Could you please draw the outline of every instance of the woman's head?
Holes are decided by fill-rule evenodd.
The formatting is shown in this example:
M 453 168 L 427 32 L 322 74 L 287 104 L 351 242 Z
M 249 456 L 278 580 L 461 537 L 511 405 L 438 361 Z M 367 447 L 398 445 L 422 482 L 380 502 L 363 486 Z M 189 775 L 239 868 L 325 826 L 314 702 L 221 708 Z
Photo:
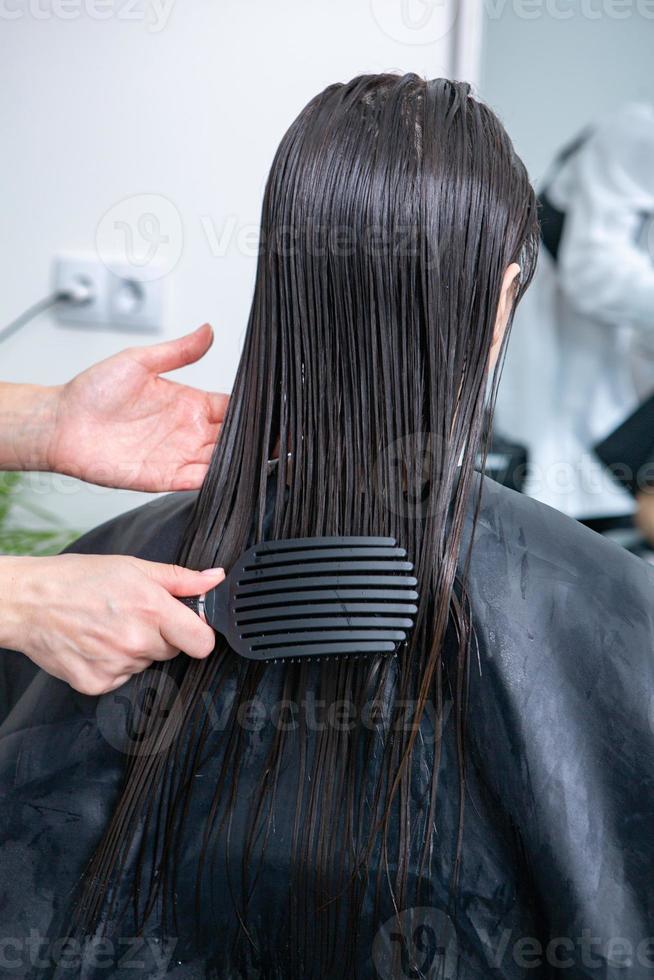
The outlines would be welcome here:
M 352 953 L 362 904 L 361 875 L 375 855 L 377 892 L 390 889 L 397 908 L 407 899 L 407 878 L 419 880 L 433 844 L 438 766 L 435 760 L 422 809 L 423 832 L 405 805 L 417 728 L 429 704 L 430 725 L 441 727 L 445 635 L 454 642 L 450 681 L 458 746 L 463 746 L 465 673 L 473 629 L 465 593 L 466 562 L 460 554 L 487 402 L 488 377 L 513 307 L 533 274 L 537 245 L 536 203 L 526 173 L 498 119 L 459 82 L 375 74 L 330 87 L 310 102 L 284 136 L 273 163 L 263 203 L 260 255 L 245 345 L 226 421 L 181 550 L 180 561 L 195 567 L 229 566 L 253 539 L 329 534 L 391 534 L 409 551 L 419 582 L 420 604 L 413 636 L 394 662 L 372 659 L 357 667 L 322 663 L 316 671 L 289 664 L 277 675 L 283 691 L 301 705 L 309 694 L 328 703 L 347 702 L 359 718 L 363 700 L 378 697 L 392 715 L 400 698 L 416 704 L 415 724 L 392 739 L 374 732 L 383 759 L 377 769 L 361 772 L 355 764 L 373 736 L 359 725 L 346 734 L 328 727 L 311 737 L 297 782 L 288 866 L 303 898 L 297 909 L 305 945 L 311 945 L 310 917 L 339 900 L 350 926 L 342 950 Z M 167 747 L 157 756 L 131 760 L 124 793 L 90 870 L 82 917 L 93 922 L 127 857 L 136 826 L 144 814 L 159 872 L 140 893 L 141 912 L 148 914 L 157 895 L 173 890 L 175 850 L 192 805 L 193 769 L 211 744 L 203 695 L 236 689 L 228 731 L 220 733 L 221 764 L 214 802 L 203 829 L 206 848 L 213 847 L 238 798 L 251 800 L 241 865 L 245 879 L 236 901 L 241 923 L 247 923 L 248 901 L 270 827 L 276 821 L 276 781 L 288 753 L 298 749 L 298 732 L 275 732 L 254 793 L 241 786 L 247 737 L 240 729 L 238 706 L 271 680 L 264 667 L 239 662 L 220 638 L 211 659 L 197 663 L 182 658 L 161 668 L 178 682 L 181 711 L 170 713 L 159 742 Z M 181 743 L 191 764 L 176 792 L 163 791 L 176 777 Z M 396 831 L 389 865 L 387 832 L 391 820 Z M 145 802 L 161 799 L 156 822 Z M 280 462 L 272 475 L 267 459 L 275 452 Z M 302 975 L 302 951 L 295 949 L 297 971 Z M 463 794 L 464 758 L 460 756 L 460 790 Z M 308 795 L 318 793 L 322 804 L 314 808 Z
M 525 170 L 496 115 L 471 95 L 469 86 L 442 79 L 426 81 L 416 76 L 375 75 L 358 77 L 348 84 L 330 86 L 307 105 L 284 136 L 272 165 L 262 215 L 263 257 L 269 275 L 274 270 L 280 277 L 280 298 L 323 314 L 316 318 L 329 338 L 357 317 L 371 339 L 384 321 L 395 320 L 407 334 L 436 315 L 456 321 L 455 342 L 482 350 L 492 342 L 488 329 L 498 308 L 502 278 L 512 264 L 522 264 L 522 288 L 530 281 L 536 254 L 537 231 L 534 195 Z M 410 286 L 423 307 L 407 311 L 406 298 Z M 317 276 L 323 282 L 326 293 L 315 292 L 312 284 Z M 365 338 L 355 337 L 355 352 L 365 345 Z
M 278 529 L 291 534 L 297 519 L 312 524 L 317 533 L 352 525 L 358 505 L 371 510 L 379 522 L 379 508 L 369 497 L 376 486 L 384 497 L 403 491 L 387 472 L 396 455 L 420 455 L 428 446 L 434 468 L 428 473 L 432 502 L 441 518 L 461 455 L 473 458 L 482 432 L 487 376 L 498 354 L 505 324 L 533 273 L 537 247 L 536 204 L 527 174 L 497 116 L 473 97 L 467 85 L 442 79 L 426 81 L 416 76 L 372 75 L 329 87 L 309 103 L 285 134 L 273 162 L 263 202 L 260 255 L 248 335 L 234 394 L 234 409 L 212 471 L 220 470 L 239 437 L 257 448 L 246 481 L 259 501 L 266 476 L 260 450 L 279 448 L 285 478 L 287 453 L 292 453 L 294 478 L 312 475 L 313 486 L 296 486 L 289 511 Z M 218 524 L 225 513 L 221 482 L 210 475 L 204 495 Z M 406 509 L 396 500 L 378 505 L 393 513 Z M 352 464 L 348 479 L 337 481 L 344 462 Z M 320 488 L 332 482 L 335 490 L 326 497 Z M 247 404 L 247 419 L 238 407 L 242 395 Z

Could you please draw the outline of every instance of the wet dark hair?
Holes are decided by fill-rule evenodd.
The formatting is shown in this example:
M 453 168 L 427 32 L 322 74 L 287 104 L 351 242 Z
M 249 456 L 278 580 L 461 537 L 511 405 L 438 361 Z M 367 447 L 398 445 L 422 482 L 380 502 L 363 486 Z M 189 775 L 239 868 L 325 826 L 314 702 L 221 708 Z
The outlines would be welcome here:
M 437 818 L 438 753 L 423 792 L 424 826 L 431 829 L 416 840 L 410 762 L 427 702 L 436 728 L 441 724 L 443 651 L 447 634 L 454 642 L 452 687 L 459 754 L 459 801 L 463 811 L 466 671 L 474 628 L 466 601 L 466 557 L 459 554 L 489 402 L 489 361 L 504 273 L 513 261 L 522 268 L 513 299 L 517 302 L 534 274 L 538 235 L 535 198 L 526 172 L 498 118 L 462 82 L 385 74 L 363 76 L 329 87 L 307 105 L 284 136 L 273 163 L 263 201 L 261 248 L 248 330 L 226 421 L 178 558 L 189 567 L 230 566 L 251 540 L 326 534 L 391 534 L 406 548 L 415 566 L 421 597 L 415 631 L 398 658 L 268 667 L 238 661 L 219 637 L 213 656 L 203 662 L 181 657 L 160 669 L 179 684 L 179 709 L 156 732 L 163 750 L 130 758 L 120 799 L 88 871 L 79 914 L 80 928 L 96 928 L 137 848 L 134 901 L 137 919 L 174 916 L 175 864 L 185 833 L 203 835 L 197 894 L 202 896 L 212 851 L 225 836 L 240 790 L 247 739 L 236 712 L 276 670 L 282 696 L 300 704 L 309 690 L 328 703 L 381 701 L 391 715 L 401 700 L 417 704 L 414 725 L 390 736 L 386 727 L 320 731 L 305 753 L 303 728 L 275 733 L 265 754 L 246 764 L 259 766 L 236 877 L 242 882 L 232 896 L 243 946 L 249 943 L 248 904 L 274 820 L 288 820 L 289 929 L 280 958 L 286 977 L 328 976 L 341 963 L 344 976 L 352 975 L 364 890 L 391 893 L 394 909 L 409 902 L 407 867 L 413 861 L 418 881 L 429 864 Z M 204 828 L 187 825 L 194 777 L 210 742 L 201 693 L 225 689 L 234 685 L 233 707 L 222 738 L 219 776 Z M 276 814 L 278 776 L 290 756 L 298 760 L 295 814 Z M 147 848 L 154 857 L 155 875 L 143 873 Z M 368 883 L 370 857 L 378 855 L 376 881 Z M 376 769 L 365 766 L 374 751 L 381 759 Z M 272 453 L 280 459 L 274 475 L 267 464 Z

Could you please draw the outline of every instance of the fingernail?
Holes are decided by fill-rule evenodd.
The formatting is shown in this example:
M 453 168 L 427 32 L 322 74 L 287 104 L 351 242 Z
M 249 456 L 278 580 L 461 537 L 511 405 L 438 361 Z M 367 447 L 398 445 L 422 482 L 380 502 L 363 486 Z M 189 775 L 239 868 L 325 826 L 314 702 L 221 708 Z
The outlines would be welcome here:
M 214 576 L 220 573 L 224 574 L 224 568 L 220 567 L 215 568 L 207 569 L 201 571 L 201 574 L 206 575 L 210 575 Z

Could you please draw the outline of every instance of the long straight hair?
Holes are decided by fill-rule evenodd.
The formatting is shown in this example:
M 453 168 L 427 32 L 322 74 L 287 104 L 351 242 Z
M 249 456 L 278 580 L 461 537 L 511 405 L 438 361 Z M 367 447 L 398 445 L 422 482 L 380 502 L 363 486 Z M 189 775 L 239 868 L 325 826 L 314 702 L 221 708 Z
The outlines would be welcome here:
M 410 763 L 427 702 L 438 730 L 443 714 L 443 660 L 446 637 L 453 637 L 453 693 L 460 809 L 453 879 L 458 865 L 465 781 L 464 729 L 467 664 L 474 631 L 465 588 L 467 557 L 459 553 L 489 404 L 488 371 L 503 277 L 510 262 L 522 268 L 513 299 L 516 304 L 534 273 L 538 236 L 536 204 L 527 174 L 498 118 L 462 82 L 385 74 L 363 76 L 329 87 L 310 102 L 286 132 L 272 165 L 263 203 L 260 255 L 247 334 L 225 424 L 178 556 L 188 567 L 230 566 L 250 542 L 283 537 L 380 534 L 396 537 L 414 563 L 420 597 L 416 628 L 397 658 L 266 666 L 239 661 L 219 636 L 213 656 L 200 662 L 182 656 L 160 668 L 162 683 L 171 676 L 179 688 L 177 708 L 147 736 L 157 751 L 129 758 L 121 797 L 87 874 L 77 921 L 88 930 L 107 917 L 121 876 L 134 861 L 134 911 L 139 921 L 174 918 L 176 865 L 185 834 L 202 835 L 196 890 L 199 902 L 217 845 L 229 836 L 236 800 L 242 807 L 248 739 L 237 710 L 274 677 L 281 695 L 299 705 L 310 691 L 329 704 L 382 701 L 392 716 L 402 702 L 416 705 L 413 724 L 389 735 L 390 726 L 325 727 L 309 742 L 305 727 L 273 732 L 264 759 L 247 762 L 248 812 L 238 870 L 241 882 L 231 898 L 241 944 L 257 944 L 247 912 L 277 813 L 277 795 L 289 752 L 298 761 L 288 839 L 288 933 L 283 960 L 284 977 L 327 976 L 338 967 L 352 976 L 367 889 L 387 895 L 398 912 L 412 899 L 408 883 L 428 875 L 437 821 L 438 737 L 418 835 Z M 195 777 L 211 744 L 202 694 L 234 690 L 228 724 L 221 734 L 219 774 L 203 827 L 189 826 Z

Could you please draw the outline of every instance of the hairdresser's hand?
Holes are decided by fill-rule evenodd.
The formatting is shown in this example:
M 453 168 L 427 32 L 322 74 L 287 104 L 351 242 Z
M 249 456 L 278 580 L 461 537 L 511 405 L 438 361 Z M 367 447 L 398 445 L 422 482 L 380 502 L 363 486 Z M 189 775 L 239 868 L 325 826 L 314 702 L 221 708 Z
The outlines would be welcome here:
M 226 409 L 228 395 L 209 393 L 162 378 L 161 374 L 198 361 L 213 343 L 213 330 L 206 324 L 193 333 L 178 339 L 151 346 L 128 349 L 93 366 L 59 389 L 55 420 L 48 450 L 48 468 L 100 485 L 150 491 L 198 489 L 204 478 Z
M 156 660 L 172 659 L 180 650 L 197 659 L 210 655 L 216 639 L 210 626 L 173 596 L 201 595 L 224 579 L 222 568 L 199 572 L 167 564 L 159 564 L 130 557 L 74 555 L 69 554 L 42 558 L 0 558 L 0 645 L 23 652 L 47 672 L 66 681 L 82 694 L 97 695 L 113 690 Z

